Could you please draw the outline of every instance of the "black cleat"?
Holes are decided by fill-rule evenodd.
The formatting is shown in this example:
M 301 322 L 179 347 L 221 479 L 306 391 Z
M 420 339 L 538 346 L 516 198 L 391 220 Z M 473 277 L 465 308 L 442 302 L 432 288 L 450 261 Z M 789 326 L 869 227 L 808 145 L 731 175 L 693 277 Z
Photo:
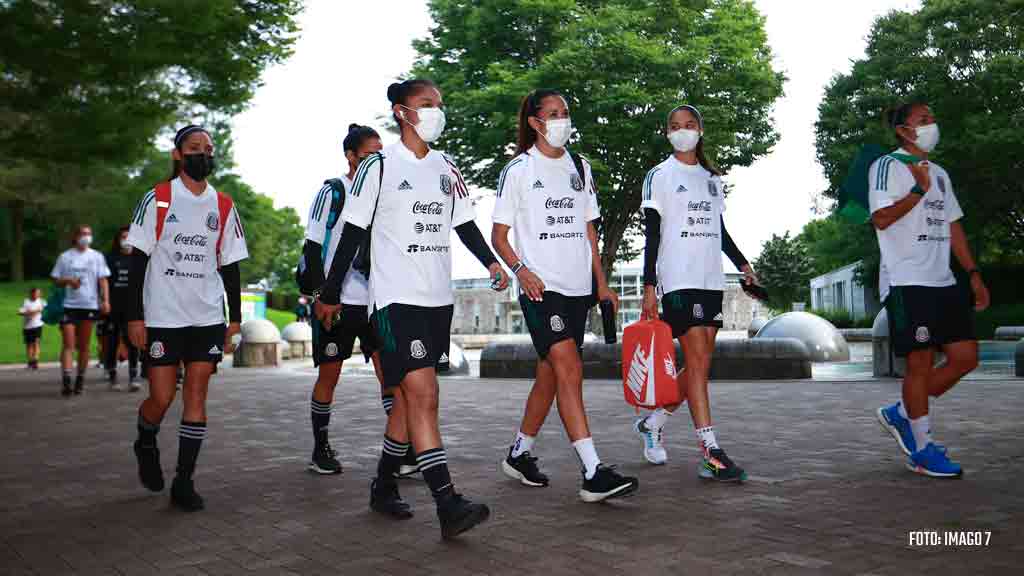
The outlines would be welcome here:
M 510 447 L 508 456 L 502 463 L 502 470 L 504 474 L 510 478 L 517 480 L 524 485 L 534 487 L 545 487 L 549 485 L 549 478 L 540 471 L 536 463 L 538 459 L 532 456 L 529 451 L 524 452 L 514 459 L 511 455 L 512 450 Z
M 64 377 L 62 381 L 62 386 L 61 395 L 66 397 L 72 395 L 72 390 L 71 381 L 69 377 Z
M 176 476 L 172 482 L 171 493 L 171 501 L 172 505 L 186 512 L 191 512 L 203 510 L 205 506 L 203 499 L 195 490 L 191 479 L 186 479 Z
M 413 513 L 409 504 L 404 501 L 401 497 L 398 490 L 397 484 L 394 482 L 383 483 L 378 479 L 374 479 L 371 485 L 370 508 L 374 511 L 384 515 L 403 520 L 408 519 L 413 517 Z
M 84 387 L 84 377 L 81 373 L 76 377 L 73 391 L 75 395 L 79 395 L 83 393 Z
M 139 476 L 140 480 L 144 487 L 154 492 L 159 492 L 164 489 L 165 483 L 160 463 L 160 455 L 159 450 L 155 443 L 151 446 L 144 446 L 137 439 L 134 444 L 134 450 L 138 464 Z
M 599 502 L 607 499 L 627 496 L 635 492 L 638 488 L 638 482 L 636 478 L 623 476 L 617 473 L 614 466 L 607 466 L 599 463 L 593 478 L 587 480 L 585 477 L 579 494 L 582 501 L 590 503 Z
M 327 442 L 322 446 L 315 447 L 309 466 L 309 470 L 318 474 L 325 475 L 332 475 L 341 474 L 343 470 L 342 466 L 337 459 L 337 454 L 329 444 Z
M 443 539 L 452 539 L 487 520 L 490 513 L 489 508 L 484 504 L 476 504 L 453 491 L 437 499 L 437 513 L 441 526 Z

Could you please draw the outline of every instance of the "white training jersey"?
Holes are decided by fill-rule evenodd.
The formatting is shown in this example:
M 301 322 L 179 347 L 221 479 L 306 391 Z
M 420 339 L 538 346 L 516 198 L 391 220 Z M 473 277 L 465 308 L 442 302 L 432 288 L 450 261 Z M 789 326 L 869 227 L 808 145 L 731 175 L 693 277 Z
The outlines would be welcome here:
M 883 299 L 887 295 L 889 286 L 905 286 L 909 285 L 939 287 L 954 285 L 956 282 L 950 266 L 951 239 L 950 224 L 962 218 L 963 214 L 947 172 L 939 165 L 928 162 L 931 185 L 927 193 L 908 213 L 884 230 L 876 229 L 881 255 L 881 265 L 886 274 L 880 276 L 880 293 Z M 904 162 L 887 154 L 873 163 L 869 171 L 869 200 L 871 213 L 893 205 L 908 195 L 916 182 L 910 170 Z M 910 156 L 909 152 L 899 149 L 894 154 Z
M 590 164 L 581 158 L 585 180 L 581 180 L 572 158 L 567 152 L 557 159 L 545 156 L 535 146 L 508 163 L 500 174 L 493 216 L 493 222 L 512 227 L 516 251 L 523 264 L 541 279 L 546 289 L 567 296 L 584 296 L 592 294 L 592 253 L 587 231 L 589 222 L 601 218 Z
M 39 328 L 43 326 L 42 313 L 46 305 L 46 300 L 39 298 L 34 300 L 24 299 L 21 307 L 18 311 L 24 314 L 23 319 L 23 329 L 28 330 Z
M 333 192 L 330 184 L 325 184 L 317 195 L 311 208 L 306 229 L 306 239 L 323 246 L 322 259 L 325 277 L 329 274 L 330 268 L 338 246 L 344 224 L 339 213 L 336 223 L 331 230 L 327 230 Z M 365 306 L 369 303 L 368 279 L 360 272 L 350 267 L 343 281 L 340 298 L 341 303 L 351 305 Z M 342 176 L 343 188 L 341 201 L 343 202 L 351 189 L 354 180 Z
M 371 307 L 381 309 L 393 303 L 429 307 L 452 306 L 450 234 L 454 227 L 474 220 L 474 210 L 460 172 L 448 156 L 434 149 L 419 159 L 400 140 L 360 163 L 342 213 L 342 221 L 363 228 L 371 227 L 371 272 L 369 287 Z
M 661 218 L 661 235 L 657 263 L 657 277 L 663 293 L 684 289 L 724 290 L 725 280 L 722 263 L 721 215 L 725 210 L 722 180 L 698 164 L 689 166 L 672 156 L 668 158 L 648 172 L 643 184 L 641 210 L 649 208 L 658 212 Z
M 103 255 L 99 252 L 90 248 L 81 251 L 72 247 L 61 254 L 51 272 L 51 277 L 55 279 L 73 277 L 80 280 L 80 285 L 77 289 L 69 285 L 65 287 L 64 308 L 94 310 L 98 310 L 100 306 L 98 287 L 98 279 L 110 277 L 110 271 Z
M 154 191 L 148 192 L 136 207 L 127 243 L 149 255 L 149 264 L 145 275 L 143 299 L 146 327 L 171 328 L 224 324 L 224 285 L 218 269 L 247 258 L 248 253 L 241 221 L 233 204 L 225 223 L 220 222 L 217 193 L 209 183 L 203 193 L 197 196 L 187 189 L 179 177 L 171 182 L 171 200 L 166 214 L 160 239 L 156 238 L 157 204 Z M 220 254 L 216 253 L 217 239 L 222 234 Z

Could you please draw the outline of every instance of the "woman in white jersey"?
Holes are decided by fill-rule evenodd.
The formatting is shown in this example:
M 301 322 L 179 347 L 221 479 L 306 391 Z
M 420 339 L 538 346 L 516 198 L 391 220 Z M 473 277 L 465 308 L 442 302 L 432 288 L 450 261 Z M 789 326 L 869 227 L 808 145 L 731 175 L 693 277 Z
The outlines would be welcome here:
M 17 313 L 23 317 L 23 339 L 26 347 L 27 367 L 32 370 L 38 370 L 38 362 L 40 343 L 43 327 L 42 314 L 47 302 L 42 298 L 39 288 L 33 286 Z
M 344 229 L 328 278 L 316 304 L 316 316 L 329 330 L 341 308 L 338 295 L 358 248 L 370 230 L 370 309 L 379 344 L 385 388 L 400 388 L 389 418 L 377 477 L 371 488 L 371 508 L 403 519 L 411 514 L 401 503 L 394 477 L 412 440 L 419 468 L 435 500 L 443 538 L 453 537 L 488 519 L 488 506 L 471 502 L 454 491 L 439 430 L 437 366 L 447 363 L 453 306 L 451 279 L 450 231 L 455 230 L 464 244 L 487 267 L 497 290 L 506 288 L 508 280 L 475 224 L 473 207 L 461 174 L 450 157 L 428 146 L 440 136 L 445 124 L 441 93 L 431 81 L 416 79 L 390 85 L 387 91 L 393 114 L 401 130 L 401 140 L 368 157 L 358 168 L 342 213 Z M 407 421 L 407 432 L 398 423 Z
M 179 428 L 179 450 L 176 473 L 171 489 L 171 503 L 187 512 L 203 509 L 204 501 L 194 489 L 193 472 L 206 430 L 206 399 L 210 377 L 226 351 L 232 350 L 231 337 L 240 331 L 240 275 L 238 262 L 248 256 L 241 220 L 230 198 L 216 191 L 206 180 L 214 169 L 213 143 L 210 134 L 200 126 L 190 125 L 179 130 L 174 140 L 172 177 L 145 195 L 135 211 L 127 241 L 134 248 L 129 275 L 128 331 L 131 342 L 146 353 L 150 396 L 139 406 L 138 437 L 134 446 L 141 483 L 151 491 L 162 491 L 164 482 L 156 436 L 161 422 L 176 393 L 176 371 L 181 362 L 185 366 L 182 419 Z M 228 324 L 224 316 L 224 295 L 228 303 Z
M 697 474 L 702 478 L 728 482 L 742 482 L 746 473 L 731 461 L 718 444 L 712 424 L 708 388 L 708 378 L 717 331 L 723 326 L 722 304 L 725 279 L 720 255 L 725 252 L 735 266 L 745 274 L 744 282 L 757 282 L 753 269 L 737 248 L 726 230 L 722 216 L 725 209 L 720 172 L 706 159 L 703 143 L 703 118 L 695 106 L 681 105 L 672 110 L 667 117 L 667 137 L 675 151 L 646 175 L 641 206 L 646 222 L 643 312 L 644 319 L 658 318 L 657 287 L 662 291 L 662 319 L 671 326 L 673 337 L 678 339 L 683 351 L 685 368 L 677 378 L 681 398 L 688 403 L 703 455 Z M 644 456 L 653 464 L 664 464 L 667 458 L 662 442 L 663 426 L 679 404 L 659 409 L 634 423 L 634 430 L 644 438 Z
M 360 342 L 360 350 L 367 362 L 372 359 L 378 379 L 382 380 L 376 341 L 368 319 L 368 278 L 361 272 L 351 268 L 343 281 L 341 296 L 342 310 L 341 321 L 328 330 L 315 318 L 310 319 L 313 335 L 313 361 L 319 372 L 311 398 L 311 418 L 314 440 L 314 448 L 309 468 L 319 474 L 341 474 L 342 467 L 328 440 L 328 432 L 335 389 L 339 380 L 343 361 L 351 357 L 357 337 Z M 378 133 L 370 127 L 352 124 L 342 144 L 349 171 L 343 178 L 327 180 L 316 196 L 310 210 L 303 253 L 305 266 L 314 286 L 322 286 L 338 246 L 341 233 L 340 213 L 347 192 L 351 187 L 357 166 L 363 159 L 383 148 Z M 386 411 L 390 410 L 393 399 L 389 395 L 384 401 Z
M 519 114 L 517 153 L 501 172 L 493 218 L 492 245 L 519 280 L 521 291 L 519 299 L 538 357 L 536 376 L 517 435 L 501 466 L 506 475 L 528 486 L 548 486 L 548 477 L 539 471 L 531 447 L 555 399 L 567 434 L 582 464 L 583 479 L 579 497 L 588 503 L 628 495 L 638 488 L 638 480 L 618 474 L 612 466 L 602 465 L 592 439 L 583 402 L 581 353 L 587 316 L 593 302 L 593 281 L 596 275 L 598 300 L 611 300 L 617 307 L 617 297 L 608 287 L 599 258 L 595 222 L 601 217 L 590 164 L 565 148 L 571 133 L 571 121 L 566 99 L 556 90 L 535 90 L 523 99 Z M 508 241 L 509 228 L 515 229 L 515 250 Z
M 895 437 L 902 452 L 909 457 L 907 467 L 917 473 L 933 477 L 959 477 L 964 473 L 959 463 L 950 460 L 944 447 L 933 441 L 929 419 L 929 397 L 941 397 L 978 365 L 978 345 L 974 329 L 974 310 L 985 310 L 990 296 L 972 255 L 960 219 L 964 217 L 947 172 L 928 158 L 939 142 L 939 128 L 927 103 L 911 102 L 889 111 L 886 118 L 901 147 L 874 162 L 869 171 L 869 203 L 879 244 L 883 277 L 880 282 L 880 293 L 888 314 L 892 344 L 896 356 L 907 358 L 901 401 L 875 410 L 881 425 Z M 968 274 L 974 300 L 958 286 L 950 266 L 951 252 Z M 941 365 L 935 366 L 934 350 L 940 349 L 947 357 Z
M 77 228 L 71 242 L 72 247 L 60 255 L 51 273 L 55 284 L 65 288 L 64 313 L 60 321 L 63 343 L 61 355 L 62 379 L 62 395 L 67 396 L 71 394 L 81 394 L 84 388 L 84 376 L 88 365 L 93 324 L 101 315 L 110 312 L 108 279 L 110 273 L 103 255 L 90 247 L 92 240 L 92 229 L 88 226 L 82 225 Z M 76 349 L 78 354 L 77 375 L 72 390 L 71 383 L 72 365 Z

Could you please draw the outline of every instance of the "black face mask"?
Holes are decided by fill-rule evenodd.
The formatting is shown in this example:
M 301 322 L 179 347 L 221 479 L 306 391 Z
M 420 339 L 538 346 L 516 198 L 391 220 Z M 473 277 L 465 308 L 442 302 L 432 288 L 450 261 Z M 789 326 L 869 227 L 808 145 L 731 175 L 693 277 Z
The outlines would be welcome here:
M 213 155 L 201 153 L 196 153 L 192 154 L 183 154 L 183 171 L 191 178 L 196 181 L 203 181 L 215 170 L 215 160 Z

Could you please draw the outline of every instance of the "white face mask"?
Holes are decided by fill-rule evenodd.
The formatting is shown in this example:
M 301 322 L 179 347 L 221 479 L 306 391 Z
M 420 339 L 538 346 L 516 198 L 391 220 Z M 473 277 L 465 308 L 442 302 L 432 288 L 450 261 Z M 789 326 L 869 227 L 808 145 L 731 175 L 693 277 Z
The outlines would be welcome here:
M 668 133 L 667 137 L 675 150 L 681 152 L 688 152 L 694 149 L 697 145 L 701 137 L 701 133 L 697 130 L 685 129 L 681 129 Z
M 543 135 L 548 144 L 555 148 L 563 148 L 570 138 L 572 131 L 572 126 L 570 118 L 549 120 L 545 122 L 546 128 L 546 134 Z
M 933 123 L 917 127 L 915 130 L 916 134 L 916 138 L 915 145 L 923 151 L 929 153 L 937 146 L 940 136 L 938 125 Z
M 85 248 L 90 246 L 92 242 L 92 235 L 83 235 L 78 238 L 77 243 L 79 246 Z
M 444 112 L 440 108 L 428 107 L 424 107 L 416 110 L 419 117 L 419 123 L 413 126 L 418 136 L 425 142 L 429 144 L 438 139 L 443 131 L 446 123 L 446 118 Z M 402 118 L 411 125 L 405 118 L 404 112 Z M 408 110 L 413 110 L 404 106 L 402 106 Z

